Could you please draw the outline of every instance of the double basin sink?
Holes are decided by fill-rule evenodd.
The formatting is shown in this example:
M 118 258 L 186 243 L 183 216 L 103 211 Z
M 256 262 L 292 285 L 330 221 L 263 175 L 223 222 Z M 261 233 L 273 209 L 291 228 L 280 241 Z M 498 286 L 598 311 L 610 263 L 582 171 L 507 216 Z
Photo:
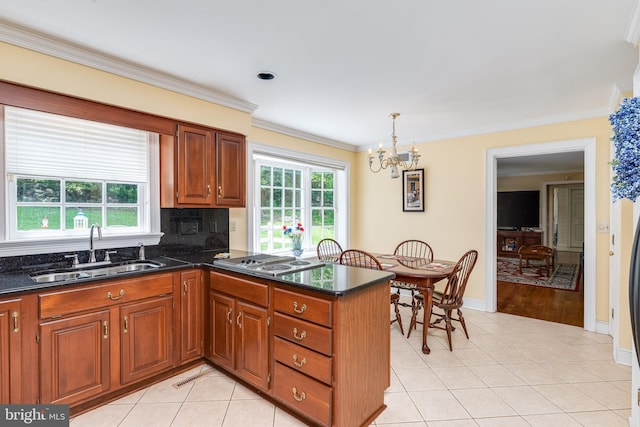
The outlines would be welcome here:
M 148 260 L 139 260 L 137 261 L 130 261 L 97 266 L 93 267 L 89 266 L 82 268 L 74 268 L 54 270 L 48 270 L 32 273 L 30 276 L 32 280 L 38 283 L 50 283 L 88 279 L 140 272 L 152 269 L 156 269 L 165 265 L 164 263 Z

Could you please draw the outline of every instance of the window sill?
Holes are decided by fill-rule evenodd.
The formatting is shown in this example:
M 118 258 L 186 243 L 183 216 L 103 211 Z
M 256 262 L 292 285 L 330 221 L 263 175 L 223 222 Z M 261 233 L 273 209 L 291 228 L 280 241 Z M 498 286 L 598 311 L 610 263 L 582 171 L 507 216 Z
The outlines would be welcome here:
M 41 254 L 46 253 L 73 252 L 87 250 L 89 249 L 89 235 L 85 237 L 59 238 L 53 239 L 28 240 L 0 242 L 0 257 Z M 136 246 L 140 242 L 147 246 L 158 244 L 163 233 L 142 233 L 134 235 L 121 235 L 103 236 L 103 240 L 94 239 L 94 245 L 95 249 L 107 249 Z

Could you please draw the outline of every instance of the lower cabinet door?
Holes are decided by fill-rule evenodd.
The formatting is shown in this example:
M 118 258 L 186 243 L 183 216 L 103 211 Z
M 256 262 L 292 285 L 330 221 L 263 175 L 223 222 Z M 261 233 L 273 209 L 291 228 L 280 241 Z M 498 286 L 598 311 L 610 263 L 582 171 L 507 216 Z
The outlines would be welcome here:
M 268 340 L 267 309 L 248 304 L 241 301 L 237 301 L 236 306 L 238 314 L 236 317 L 236 339 L 237 343 L 236 362 L 236 370 L 237 374 L 247 381 L 265 390 L 268 388 L 268 369 L 269 365 L 268 350 Z
M 163 371 L 173 366 L 173 349 L 172 316 L 173 296 L 167 296 L 143 302 L 122 306 L 120 312 L 121 362 L 121 384 L 127 384 Z
M 48 322 L 40 324 L 40 377 L 41 403 L 75 404 L 95 397 L 109 390 L 109 369 L 110 365 L 109 354 L 111 328 L 109 322 L 109 310 L 76 316 L 62 320 Z
M 12 300 L 0 303 L 0 403 L 4 404 L 11 403 L 15 404 L 22 403 L 22 362 L 21 354 L 22 336 L 21 325 L 22 319 L 20 318 L 21 308 L 21 300 Z
M 278 363 L 274 363 L 274 395 L 280 400 L 286 402 L 288 407 L 324 426 L 331 426 L 331 418 L 332 388 L 325 385 Z
M 236 321 L 234 310 L 234 299 L 216 292 L 211 292 L 209 301 L 210 317 L 210 339 L 208 357 L 213 361 L 229 369 L 234 369 L 233 351 L 234 325 Z

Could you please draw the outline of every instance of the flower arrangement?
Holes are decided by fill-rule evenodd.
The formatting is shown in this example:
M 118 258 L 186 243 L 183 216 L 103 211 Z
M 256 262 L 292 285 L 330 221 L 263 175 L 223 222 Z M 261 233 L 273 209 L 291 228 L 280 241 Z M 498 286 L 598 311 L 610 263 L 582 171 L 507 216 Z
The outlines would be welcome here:
M 301 223 L 296 223 L 296 225 L 289 227 L 286 225 L 283 226 L 283 235 L 290 238 L 292 243 L 292 250 L 294 255 L 298 256 L 302 254 L 302 242 L 304 234 L 304 228 Z
M 615 148 L 615 157 L 610 163 L 615 174 L 611 186 L 611 190 L 614 200 L 624 198 L 634 201 L 640 196 L 640 97 L 624 98 L 615 114 L 610 115 L 609 120 L 613 127 L 613 135 L 611 139 Z

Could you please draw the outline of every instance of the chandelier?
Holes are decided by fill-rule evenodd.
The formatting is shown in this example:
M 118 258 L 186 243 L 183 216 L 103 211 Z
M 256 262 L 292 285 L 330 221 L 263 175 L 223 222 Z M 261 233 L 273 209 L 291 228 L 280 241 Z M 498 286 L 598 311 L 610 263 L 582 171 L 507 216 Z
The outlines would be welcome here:
M 398 167 L 409 170 L 416 169 L 420 156 L 420 155 L 414 145 L 409 153 L 407 161 L 398 155 L 396 146 L 397 144 L 397 137 L 395 131 L 395 120 L 401 113 L 391 113 L 390 116 L 393 121 L 391 139 L 392 137 L 392 149 L 390 155 L 385 158 L 386 151 L 382 149 L 382 145 L 381 142 L 377 151 L 376 150 L 378 162 L 375 167 L 373 166 L 375 157 L 370 148 L 368 154 L 368 159 L 370 170 L 375 173 L 379 172 L 384 169 L 390 168 L 391 178 L 398 178 L 399 174 Z M 409 159 L 411 163 L 407 163 Z

